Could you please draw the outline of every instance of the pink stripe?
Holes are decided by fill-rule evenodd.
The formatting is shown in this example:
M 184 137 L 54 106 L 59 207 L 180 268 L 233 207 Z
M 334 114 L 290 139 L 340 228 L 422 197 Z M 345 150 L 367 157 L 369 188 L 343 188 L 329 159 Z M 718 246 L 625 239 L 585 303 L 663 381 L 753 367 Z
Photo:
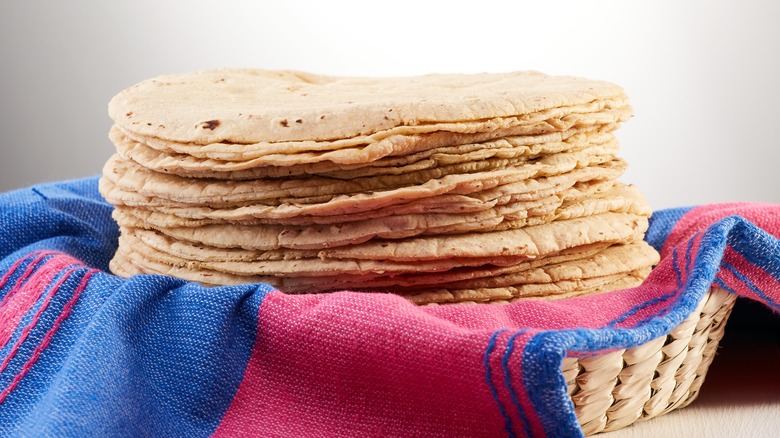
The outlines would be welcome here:
M 342 293 L 291 296 L 274 292 L 266 295 L 259 310 L 256 342 L 242 381 L 214 436 L 235 436 L 256 434 L 260 431 L 267 436 L 306 436 L 315 431 L 320 436 L 505 436 L 504 423 L 484 379 L 483 354 L 493 330 L 468 330 L 424 312 L 401 297 L 384 294 L 352 294 Z
M 0 290 L 4 287 L 10 278 L 16 271 L 21 264 L 25 261 L 28 260 L 31 255 L 37 253 L 32 253 L 22 258 L 18 259 L 0 279 Z M 2 306 L 2 303 L 0 303 L 0 306 Z
M 40 252 L 34 260 L 32 260 L 23 274 L 16 282 L 10 292 L 8 292 L 0 303 L 0 308 L 3 308 L 13 297 L 18 291 L 21 284 L 23 284 L 36 268 L 38 263 L 44 258 L 53 252 Z M 16 268 L 23 259 L 16 262 L 13 268 Z M 3 277 L 4 282 L 0 287 L 3 287 L 8 278 Z M 10 272 L 6 275 L 10 277 Z
M 661 252 L 661 258 L 668 256 L 672 248 L 690 238 L 697 232 L 703 231 L 709 226 L 721 219 L 737 214 L 775 237 L 780 238 L 780 205 L 752 203 L 726 203 L 708 205 L 695 208 L 684 215 L 677 223 L 667 239 Z
M 780 281 L 776 278 L 768 273 L 762 268 L 753 264 L 748 261 L 738 252 L 729 246 L 725 251 L 723 260 L 732 265 L 737 269 L 737 271 L 749 279 L 755 286 L 776 303 L 780 302 Z M 766 303 L 765 299 L 757 295 L 738 278 L 726 269 L 720 269 L 718 277 L 738 293 Z
M 38 346 L 33 352 L 31 356 L 11 382 L 7 388 L 0 392 L 0 405 L 7 398 L 10 392 L 14 390 L 21 380 L 29 371 L 42 353 L 46 349 L 62 322 L 68 317 L 70 312 L 88 283 L 91 277 L 98 271 L 94 270 L 89 270 L 83 277 L 79 285 L 74 292 L 70 300 L 66 303 L 61 312 Z
M 641 321 L 663 310 L 668 310 L 671 304 L 675 302 L 684 290 L 684 287 L 677 288 L 678 279 L 674 269 L 671 265 L 674 261 L 674 258 L 670 256 L 663 260 L 655 270 L 667 272 L 664 287 L 656 289 L 654 293 L 641 300 L 635 301 L 636 305 L 643 303 L 649 303 L 615 325 L 618 328 L 634 327 Z M 687 248 L 686 244 L 682 244 L 677 247 L 677 253 L 676 267 L 680 274 L 679 283 L 684 285 L 689 276 L 688 267 L 684 255 Z M 695 256 L 694 248 L 698 249 L 698 245 L 695 241 L 691 251 L 691 258 Z M 701 241 L 701 235 L 695 239 Z M 641 288 L 645 289 L 645 284 Z M 662 265 L 667 266 L 662 268 Z
M 688 274 L 693 270 L 694 266 L 701 243 L 703 239 L 703 232 L 698 232 L 693 238 L 693 242 L 690 254 L 689 266 L 687 268 Z
M 744 283 L 737 278 L 730 272 L 725 270 L 718 271 L 717 278 L 719 279 L 740 296 L 748 297 L 752 299 L 758 300 L 759 298 L 751 291 L 744 285 Z
M 528 342 L 537 332 L 527 332 L 520 336 L 516 339 L 515 350 L 513 354 L 515 365 L 511 367 L 514 387 L 524 414 L 529 424 L 532 436 L 537 437 L 545 436 L 544 427 L 530 399 L 527 391 L 523 383 L 522 361 L 525 348 Z M 521 429 L 517 431 L 519 436 L 523 435 L 524 431 Z
M 73 265 L 75 261 L 69 257 L 61 255 L 51 258 L 39 267 L 37 261 L 32 262 L 28 271 L 16 283 L 13 290 L 7 295 L 8 299 L 0 309 L 0 349 L 5 347 L 22 319 L 38 300 L 44 291 L 50 284 L 55 275 L 67 267 Z M 30 268 L 38 268 L 34 273 Z
M 60 287 L 78 268 L 71 268 L 63 274 L 60 278 L 52 287 L 41 306 L 35 314 L 30 322 L 22 331 L 17 341 L 13 346 L 11 350 L 0 366 L 0 373 L 2 373 L 6 368 L 8 364 L 13 358 L 21 345 L 27 338 L 31 330 L 37 323 L 41 315 L 46 309 L 53 296 L 56 294 Z
M 528 340 L 534 333 L 527 332 L 516 336 L 512 353 L 505 369 L 503 361 L 509 347 L 509 339 L 514 335 L 515 331 L 505 331 L 497 336 L 494 349 L 488 359 L 490 368 L 490 383 L 496 391 L 497 400 L 493 403 L 499 403 L 500 407 L 496 406 L 497 411 L 502 409 L 509 418 L 512 432 L 518 436 L 525 436 L 525 430 L 530 430 L 534 436 L 543 436 L 543 427 L 535 413 L 522 382 L 522 364 L 523 350 Z M 507 385 L 506 374 L 509 370 L 511 390 Z M 519 407 L 512 398 L 511 391 L 514 390 Z

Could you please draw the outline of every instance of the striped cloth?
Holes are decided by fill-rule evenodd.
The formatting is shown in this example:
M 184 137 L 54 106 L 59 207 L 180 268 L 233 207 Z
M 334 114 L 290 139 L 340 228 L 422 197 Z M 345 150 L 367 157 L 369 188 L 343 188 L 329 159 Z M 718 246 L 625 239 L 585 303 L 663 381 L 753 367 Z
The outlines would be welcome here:
M 118 229 L 110 218 L 111 207 L 98 196 L 96 178 L 33 187 L 0 195 L 0 434 L 28 436 L 504 436 L 581 436 L 559 366 L 564 356 L 635 346 L 669 332 L 694 309 L 712 283 L 777 310 L 780 297 L 780 230 L 780 205 L 730 204 L 660 211 L 654 216 L 646 239 L 662 253 L 662 260 L 643 286 L 602 295 L 558 301 L 525 301 L 502 306 L 456 306 L 416 307 L 400 297 L 387 294 L 338 293 L 290 297 L 264 285 L 244 285 L 209 289 L 174 278 L 145 275 L 123 280 L 106 272 L 116 246 Z

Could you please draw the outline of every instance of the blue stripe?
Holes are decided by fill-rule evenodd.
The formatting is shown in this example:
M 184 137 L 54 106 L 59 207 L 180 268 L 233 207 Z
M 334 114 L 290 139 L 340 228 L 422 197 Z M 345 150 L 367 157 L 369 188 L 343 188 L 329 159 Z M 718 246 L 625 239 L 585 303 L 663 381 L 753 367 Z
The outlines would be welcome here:
M 700 232 L 697 232 L 690 238 L 687 245 L 685 259 L 686 257 L 686 267 L 687 273 L 686 277 L 690 275 L 691 271 L 693 268 L 693 260 L 691 257 L 691 253 L 694 240 L 699 236 Z
M 737 294 L 734 290 L 727 286 L 721 279 L 716 277 L 713 281 L 713 283 L 717 284 L 718 286 L 719 287 L 733 294 Z
M 676 284 L 678 291 L 682 286 L 682 274 L 678 266 L 678 264 L 677 247 L 673 252 L 673 267 L 675 274 Z
M 487 347 L 483 356 L 483 363 L 485 370 L 485 380 L 491 392 L 492 397 L 496 403 L 501 414 L 505 421 L 505 429 L 510 437 L 516 437 L 512 427 L 511 420 L 505 408 L 499 399 L 497 389 L 492 381 L 492 373 L 489 361 L 490 355 L 495 348 L 496 340 L 499 334 L 500 334 L 508 330 L 506 329 L 499 329 L 492 334 L 489 340 Z
M 691 257 L 691 253 L 694 239 L 701 233 L 697 232 L 688 242 L 686 250 L 684 263 L 687 271 L 685 277 L 686 279 L 690 277 L 691 271 L 693 268 L 693 260 Z M 672 310 L 672 307 L 667 307 L 661 309 L 657 312 L 644 318 L 636 323 L 636 325 L 641 325 L 646 323 L 655 318 L 663 316 Z M 673 292 L 669 298 L 679 292 L 682 287 L 680 280 L 678 276 L 678 289 Z
M 515 338 L 520 335 L 526 332 L 529 329 L 522 329 L 515 333 L 509 338 L 506 350 L 502 358 L 502 366 L 504 373 L 504 383 L 510 394 L 511 400 L 518 413 L 519 416 L 523 422 L 525 432 L 526 436 L 531 436 L 531 432 L 530 425 L 519 402 L 516 392 L 511 384 L 511 373 L 508 365 L 509 359 L 514 349 Z
M 762 291 L 748 278 L 736 270 L 734 266 L 729 263 L 725 261 L 721 261 L 721 267 L 729 271 L 736 277 L 741 281 L 752 291 L 761 298 L 768 304 L 776 311 L 780 311 L 780 305 L 771 299 Z
M 780 279 L 780 241 L 749 223 L 741 220 L 734 227 L 740 231 L 739 239 L 735 237 L 729 239 L 729 243 L 732 248 L 743 256 L 748 262 L 761 268 L 773 277 Z
M 650 306 L 667 300 L 676 295 L 682 287 L 681 273 L 677 265 L 677 248 L 676 246 L 672 253 L 673 258 L 672 263 L 675 272 L 677 288 L 666 294 L 641 303 L 634 306 L 626 312 L 610 322 L 607 326 L 611 328 L 620 323 L 623 322 L 640 311 Z
M 645 240 L 658 251 L 660 252 L 674 227 L 675 227 L 678 221 L 695 207 L 683 207 L 654 212 L 649 221 L 649 227 L 645 234 Z
M 566 383 L 560 368 L 567 347 L 577 341 L 572 330 L 566 331 L 553 331 L 534 334 L 527 342 L 522 351 L 522 359 L 523 383 L 529 398 L 546 436 L 555 437 L 583 437 L 582 431 L 578 423 L 573 404 L 568 394 Z

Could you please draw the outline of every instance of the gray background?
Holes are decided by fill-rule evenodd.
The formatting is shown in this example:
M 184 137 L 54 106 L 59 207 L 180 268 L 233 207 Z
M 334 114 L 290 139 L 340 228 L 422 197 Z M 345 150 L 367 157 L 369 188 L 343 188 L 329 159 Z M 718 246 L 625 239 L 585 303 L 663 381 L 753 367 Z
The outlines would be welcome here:
M 35 183 L 97 174 L 113 149 L 106 135 L 111 123 L 106 114 L 107 101 L 119 90 L 157 74 L 230 66 L 301 69 L 330 74 L 399 75 L 439 72 L 470 72 L 530 69 L 609 80 L 624 86 L 633 100 L 636 116 L 619 131 L 623 155 L 633 167 L 622 180 L 638 184 L 654 208 L 727 201 L 779 202 L 780 146 L 775 135 L 780 97 L 780 31 L 778 2 L 683 2 L 559 1 L 525 4 L 482 1 L 477 3 L 401 1 L 387 2 L 222 2 L 208 1 L 61 2 L 53 1 L 5 1 L 0 19 L 0 133 L 0 191 Z

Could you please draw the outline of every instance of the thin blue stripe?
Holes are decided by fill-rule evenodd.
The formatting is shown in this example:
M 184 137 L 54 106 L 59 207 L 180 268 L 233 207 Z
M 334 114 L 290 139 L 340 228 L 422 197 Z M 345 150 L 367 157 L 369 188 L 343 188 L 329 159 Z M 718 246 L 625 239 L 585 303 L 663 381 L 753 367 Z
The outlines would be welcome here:
M 505 421 L 505 429 L 510 437 L 516 437 L 511 424 L 511 419 L 507 413 L 505 408 L 499 399 L 497 389 L 492 381 L 492 373 L 489 361 L 490 355 L 495 348 L 496 340 L 498 335 L 508 330 L 506 329 L 499 329 L 492 334 L 489 340 L 487 347 L 483 356 L 483 364 L 485 368 L 485 379 L 488 386 L 501 414 Z
M 689 277 L 691 272 L 693 268 L 693 259 L 691 258 L 691 254 L 693 243 L 700 233 L 701 232 L 697 232 L 691 239 L 689 239 L 686 251 L 686 267 L 687 273 L 686 278 Z
M 717 284 L 719 287 L 733 294 L 736 294 L 736 292 L 725 284 L 721 279 L 716 277 L 713 281 L 713 283 Z
M 752 264 L 760 267 L 773 277 L 780 279 L 780 241 L 773 236 L 769 235 L 743 219 L 739 219 L 737 223 L 741 237 L 739 238 L 734 237 L 729 239 L 731 248 L 741 254 L 746 260 Z
M 678 264 L 677 247 L 673 252 L 673 266 L 676 278 L 676 281 L 677 289 L 680 289 L 682 286 L 682 274 L 678 266 Z
M 684 264 L 687 270 L 685 277 L 686 281 L 690 277 L 691 271 L 693 268 L 691 254 L 693 243 L 693 241 L 699 233 L 697 233 L 694 237 L 689 240 L 686 251 L 685 256 Z M 673 310 L 671 307 L 665 307 L 641 320 L 636 323 L 636 325 L 642 325 L 656 318 L 661 317 Z M 672 295 L 667 297 L 667 299 L 672 297 L 680 292 L 682 281 L 678 281 L 678 289 L 667 295 Z
M 682 286 L 681 272 L 677 266 L 677 250 L 676 246 L 672 253 L 673 258 L 672 263 L 675 271 L 677 288 L 674 290 L 666 294 L 638 304 L 634 306 L 626 312 L 610 322 L 607 326 L 611 328 L 629 318 L 645 308 L 658 303 L 665 301 L 674 296 L 678 293 Z
M 509 338 L 506 350 L 503 355 L 502 360 L 502 366 L 504 373 L 504 383 L 510 393 L 510 397 L 513 404 L 517 411 L 519 416 L 523 422 L 525 432 L 526 436 L 531 436 L 531 432 L 530 425 L 519 402 L 519 400 L 516 392 L 511 384 L 511 373 L 508 365 L 509 359 L 513 351 L 514 347 L 515 338 L 520 335 L 526 332 L 529 329 L 522 329 L 515 333 Z
M 729 263 L 725 261 L 722 261 L 721 266 L 732 273 L 736 277 L 741 281 L 752 291 L 777 311 L 780 311 L 780 306 L 770 298 L 762 291 L 748 278 L 736 270 L 734 266 Z

